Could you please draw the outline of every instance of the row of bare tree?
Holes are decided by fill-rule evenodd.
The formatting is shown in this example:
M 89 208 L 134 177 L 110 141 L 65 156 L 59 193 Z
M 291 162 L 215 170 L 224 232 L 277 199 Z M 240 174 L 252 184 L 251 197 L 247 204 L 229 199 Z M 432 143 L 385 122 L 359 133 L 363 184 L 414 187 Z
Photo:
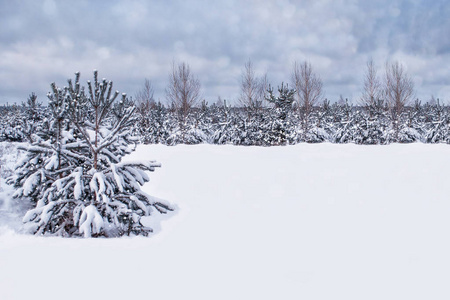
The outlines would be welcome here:
M 365 106 L 373 105 L 376 101 L 384 101 L 389 107 L 393 115 L 398 117 L 407 105 L 411 104 L 414 97 L 414 84 L 411 78 L 406 72 L 404 67 L 398 62 L 386 63 L 385 68 L 384 78 L 380 78 L 373 61 L 369 59 L 364 77 L 363 93 L 358 104 Z M 178 112 L 181 121 L 185 120 L 191 109 L 201 103 L 201 85 L 199 80 L 193 73 L 187 63 L 183 62 L 178 64 L 173 63 L 169 78 L 169 83 L 166 89 L 166 97 L 168 104 Z M 305 62 L 295 62 L 291 74 L 291 85 L 295 91 L 295 97 L 294 108 L 298 110 L 301 119 L 305 127 L 314 106 L 318 105 L 324 98 L 323 83 L 320 77 L 313 69 L 311 63 Z M 250 59 L 245 65 L 241 75 L 240 86 L 240 94 L 238 100 L 239 105 L 247 110 L 248 115 L 257 112 L 267 105 L 267 95 L 270 85 L 266 74 L 257 77 L 252 61 Z M 146 79 L 143 88 L 135 94 L 135 101 L 140 109 L 147 111 L 154 102 L 154 91 L 150 80 Z

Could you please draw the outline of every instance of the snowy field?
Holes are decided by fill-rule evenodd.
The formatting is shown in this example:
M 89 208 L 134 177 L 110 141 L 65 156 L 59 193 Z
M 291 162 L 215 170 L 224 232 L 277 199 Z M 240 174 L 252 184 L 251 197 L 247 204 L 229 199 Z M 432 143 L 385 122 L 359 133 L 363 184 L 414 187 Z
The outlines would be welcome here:
M 2 180 L 0 231 L 0 299 L 268 299 L 450 299 L 450 186 L 449 181 L 450 149 L 448 145 L 413 144 L 409 145 L 369 146 L 322 144 L 300 144 L 295 146 L 266 148 L 206 145 L 188 146 L 140 146 L 128 159 L 157 159 L 163 167 L 151 174 L 151 181 L 143 188 L 150 194 L 178 205 L 178 213 L 161 222 L 161 230 L 149 238 L 140 237 L 113 239 L 68 239 L 30 236 L 18 233 L 6 187 Z

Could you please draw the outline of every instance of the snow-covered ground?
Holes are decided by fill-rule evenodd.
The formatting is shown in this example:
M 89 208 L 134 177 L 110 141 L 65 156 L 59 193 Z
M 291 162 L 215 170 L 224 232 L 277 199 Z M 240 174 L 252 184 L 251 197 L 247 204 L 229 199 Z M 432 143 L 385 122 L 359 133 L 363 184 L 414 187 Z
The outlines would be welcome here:
M 450 147 L 446 145 L 431 145 L 421 144 L 377 146 L 337 145 L 324 143 L 315 145 L 301 144 L 293 146 L 265 148 L 205 145 L 189 146 L 140 146 L 128 159 L 157 159 L 163 167 L 151 174 L 151 181 L 143 188 L 150 194 L 177 204 L 179 212 L 161 223 L 161 231 L 149 238 L 140 237 L 113 239 L 68 239 L 31 236 L 17 233 L 14 222 L 4 220 L 0 230 L 0 299 L 259 299 L 450 299 L 450 185 L 448 181 L 450 166 Z M 6 199 L 3 210 L 3 217 L 10 203 Z

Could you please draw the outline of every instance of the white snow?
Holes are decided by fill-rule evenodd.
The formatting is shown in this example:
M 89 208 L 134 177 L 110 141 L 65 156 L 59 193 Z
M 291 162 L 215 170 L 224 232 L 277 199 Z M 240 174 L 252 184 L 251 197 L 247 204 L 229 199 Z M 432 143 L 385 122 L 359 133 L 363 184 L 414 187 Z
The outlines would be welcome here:
M 80 199 L 83 193 L 82 188 L 82 171 L 80 166 L 79 168 L 75 169 L 77 170 L 73 173 L 74 181 L 75 179 L 74 192 L 74 198 L 78 200 L 79 199 Z
M 83 211 L 81 215 L 79 220 L 80 224 L 80 233 L 84 233 L 85 238 L 86 237 L 91 237 L 92 233 L 96 234 L 99 233 L 104 226 L 104 224 L 103 220 L 101 216 L 94 205 L 88 205 Z
M 450 299 L 450 187 L 448 180 L 450 149 L 449 145 L 431 145 L 423 144 L 376 146 L 338 145 L 325 143 L 316 145 L 300 144 L 295 146 L 266 148 L 204 145 L 190 146 L 140 146 L 126 160 L 157 160 L 163 166 L 150 174 L 150 182 L 144 186 L 145 192 L 175 204 L 179 207 L 178 213 L 162 222 L 160 231 L 148 238 L 140 237 L 113 239 L 72 239 L 30 236 L 17 233 L 9 220 L 0 220 L 0 299 L 84 299 L 87 294 L 92 299 L 343 299 Z

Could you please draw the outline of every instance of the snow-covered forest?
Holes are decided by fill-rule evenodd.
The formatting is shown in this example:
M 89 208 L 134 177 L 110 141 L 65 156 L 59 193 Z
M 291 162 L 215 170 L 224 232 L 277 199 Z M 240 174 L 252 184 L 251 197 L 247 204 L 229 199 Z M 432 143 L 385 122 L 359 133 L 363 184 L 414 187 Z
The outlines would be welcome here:
M 115 110 L 124 110 L 133 107 L 133 122 L 130 122 L 130 134 L 144 144 L 163 144 L 170 145 L 198 143 L 267 146 L 295 144 L 304 142 L 311 143 L 329 142 L 334 143 L 378 144 L 423 142 L 428 143 L 450 143 L 450 127 L 449 108 L 438 99 L 433 98 L 422 101 L 414 98 L 414 83 L 402 65 L 396 62 L 386 65 L 384 78 L 379 77 L 372 61 L 368 62 L 360 99 L 357 103 L 351 103 L 342 97 L 337 101 L 332 102 L 323 97 L 323 83 L 307 61 L 293 66 L 291 85 L 283 83 L 274 88 L 267 81 L 267 76 L 257 77 L 250 60 L 245 66 L 242 72 L 240 85 L 241 93 L 238 101 L 233 104 L 220 98 L 211 104 L 201 98 L 200 83 L 186 63 L 174 64 L 166 91 L 166 102 L 155 101 L 153 88 L 150 80 L 145 80 L 144 86 L 133 96 L 124 96 Z M 1 116 L 0 141 L 32 142 L 36 129 L 46 128 L 57 118 L 52 110 L 51 103 L 45 107 L 37 98 L 35 94 L 31 94 L 28 100 L 21 105 L 3 106 Z
M 353 105 L 345 101 L 332 103 L 325 101 L 314 107 L 305 117 L 300 110 L 292 108 L 283 109 L 275 104 L 268 103 L 265 107 L 249 108 L 230 105 L 225 101 L 210 105 L 204 101 L 199 107 L 193 107 L 186 116 L 181 116 L 175 108 L 158 102 L 152 102 L 148 105 L 139 106 L 134 113 L 137 121 L 132 124 L 133 134 L 142 144 L 164 144 L 168 145 L 209 143 L 216 144 L 250 145 L 267 146 L 293 144 L 304 142 L 311 143 L 329 142 L 334 143 L 379 144 L 420 142 L 425 143 L 450 143 L 450 122 L 448 106 L 442 104 L 439 100 L 423 103 L 419 101 L 404 108 L 398 117 L 394 116 L 384 101 L 376 102 L 368 106 Z M 22 142 L 29 141 L 29 136 L 35 126 L 41 127 L 52 118 L 49 107 L 37 106 L 30 119 L 29 107 L 14 105 L 0 108 L 2 112 L 0 117 L 3 125 L 0 129 L 0 140 L 5 141 L 13 141 Z M 282 101 L 283 94 L 274 95 L 274 101 Z

